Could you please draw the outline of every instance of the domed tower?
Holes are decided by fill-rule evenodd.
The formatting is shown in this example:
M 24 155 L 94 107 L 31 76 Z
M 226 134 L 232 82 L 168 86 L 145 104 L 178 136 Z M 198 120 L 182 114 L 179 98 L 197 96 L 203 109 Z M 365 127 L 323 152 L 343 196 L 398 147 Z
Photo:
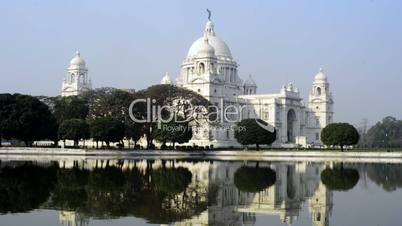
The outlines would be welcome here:
M 244 94 L 244 84 L 242 79 L 238 75 L 238 65 L 232 56 L 230 49 L 222 39 L 217 36 L 214 25 L 211 19 L 211 12 L 208 10 L 209 15 L 202 36 L 195 41 L 191 46 L 186 56 L 181 65 L 180 74 L 176 80 L 176 85 L 196 92 L 204 97 L 217 107 L 218 115 L 226 107 L 238 101 L 238 96 Z M 203 146 L 211 145 L 224 146 L 235 146 L 237 142 L 234 137 L 234 133 L 228 129 L 214 129 L 211 124 L 205 123 L 206 125 L 198 126 L 199 130 L 195 130 L 192 140 L 188 143 Z M 230 126 L 226 119 L 222 117 L 220 123 L 227 128 Z
M 91 81 L 88 77 L 88 69 L 87 69 L 85 61 L 82 59 L 79 51 L 77 51 L 75 56 L 70 62 L 70 64 L 67 70 L 67 76 L 64 80 L 62 86 L 62 91 L 61 95 L 64 96 L 69 96 L 78 95 L 85 91 L 90 90 L 92 86 Z
M 334 103 L 330 89 L 329 83 L 325 74 L 322 68 L 320 69 L 316 76 L 315 76 L 311 91 L 309 95 L 309 102 L 308 106 L 309 110 L 309 115 L 308 124 L 311 132 L 310 137 L 310 143 L 321 144 L 320 137 L 321 130 L 327 125 L 333 122 L 333 107 Z
M 249 75 L 248 79 L 245 81 L 243 86 L 244 88 L 244 94 L 247 95 L 251 95 L 256 94 L 257 88 L 257 86 L 254 80 L 253 80 L 251 75 Z
M 172 84 L 172 82 L 168 72 L 166 72 L 165 76 L 162 78 L 161 83 L 162 84 Z
M 333 201 L 333 193 L 326 188 L 325 186 L 321 181 L 314 195 L 310 198 L 309 203 L 309 210 L 311 214 L 312 222 L 312 226 L 329 226 L 329 220 L 331 213 L 332 215 Z
M 235 100 L 236 96 L 244 94 L 243 83 L 242 79 L 239 78 L 237 70 L 238 65 L 233 58 L 230 50 L 226 43 L 220 38 L 216 34 L 213 22 L 211 20 L 210 10 L 209 12 L 209 17 L 204 29 L 203 36 L 196 40 L 191 46 L 181 66 L 181 71 L 177 81 L 177 85 L 194 91 L 202 95 L 209 100 L 213 102 L 217 101 L 222 98 Z

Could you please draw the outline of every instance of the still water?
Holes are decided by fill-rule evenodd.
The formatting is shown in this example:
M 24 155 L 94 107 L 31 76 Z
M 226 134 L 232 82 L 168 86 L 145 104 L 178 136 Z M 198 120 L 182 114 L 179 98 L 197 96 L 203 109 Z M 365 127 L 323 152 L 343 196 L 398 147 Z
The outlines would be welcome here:
M 195 225 L 311 225 L 352 226 L 402 225 L 402 164 L 337 163 L 329 162 L 321 163 L 299 162 L 202 161 L 196 160 L 91 160 L 38 162 L 10 161 L 2 160 L 0 172 L 0 226 L 29 225 L 59 225 L 72 226 L 95 225 Z

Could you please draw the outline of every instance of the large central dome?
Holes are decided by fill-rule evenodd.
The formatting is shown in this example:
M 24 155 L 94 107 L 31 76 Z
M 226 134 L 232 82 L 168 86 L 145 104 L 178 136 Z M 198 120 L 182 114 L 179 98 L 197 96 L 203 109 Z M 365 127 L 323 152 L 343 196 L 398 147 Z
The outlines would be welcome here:
M 205 35 L 208 39 L 208 41 L 211 46 L 215 49 L 215 55 L 219 58 L 223 58 L 232 59 L 232 55 L 230 50 L 226 43 L 221 39 L 215 35 L 213 23 L 209 20 L 208 21 L 205 28 L 204 35 L 203 37 L 201 37 L 194 42 L 190 48 L 188 52 L 187 57 L 192 57 L 196 56 L 200 49 L 203 47 L 204 44 Z

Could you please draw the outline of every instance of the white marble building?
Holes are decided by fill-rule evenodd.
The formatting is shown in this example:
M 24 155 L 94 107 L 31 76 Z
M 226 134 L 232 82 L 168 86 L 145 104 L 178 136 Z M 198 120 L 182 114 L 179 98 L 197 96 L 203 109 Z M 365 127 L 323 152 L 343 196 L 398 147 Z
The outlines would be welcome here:
M 86 63 L 82 58 L 79 52 L 80 51 L 77 51 L 75 56 L 74 57 L 70 62 L 70 64 L 67 70 L 67 75 L 62 84 L 62 91 L 61 95 L 64 96 L 69 96 L 78 95 L 85 91 L 90 90 L 92 86 L 91 81 L 88 76 L 88 68 L 86 67 Z
M 206 123 L 195 130 L 192 140 L 184 145 L 190 145 L 222 147 L 237 147 L 241 145 L 235 140 L 233 127 L 241 118 L 260 118 L 276 128 L 277 134 L 277 139 L 273 145 L 277 147 L 281 146 L 292 147 L 299 145 L 304 146 L 321 146 L 320 135 L 321 129 L 333 121 L 333 100 L 328 80 L 322 69 L 314 77 L 307 106 L 303 101 L 299 90 L 291 83 L 282 86 L 278 93 L 268 94 L 257 94 L 257 85 L 251 75 L 244 81 L 238 74 L 238 64 L 233 57 L 229 48 L 223 40 L 216 35 L 214 25 L 209 16 L 202 36 L 193 43 L 181 65 L 181 70 L 176 80 L 172 80 L 168 73 L 161 80 L 161 84 L 172 84 L 189 89 L 200 94 L 218 107 L 222 113 L 224 108 L 230 112 L 225 114 L 230 120 L 223 118 L 219 121 L 218 126 Z M 91 81 L 88 76 L 88 70 L 85 62 L 78 51 L 71 61 L 67 71 L 67 75 L 63 82 L 62 89 L 62 96 L 78 95 L 84 91 L 91 89 Z M 241 114 L 233 119 L 229 105 L 241 110 Z
M 333 121 L 333 101 L 328 80 L 321 68 L 314 78 L 307 107 L 303 102 L 299 90 L 291 83 L 283 86 L 278 93 L 270 94 L 257 94 L 257 85 L 250 75 L 245 81 L 239 76 L 237 63 L 232 55 L 228 46 L 215 32 L 214 25 L 209 16 L 202 36 L 192 44 L 182 64 L 180 73 L 176 80 L 176 85 L 189 89 L 202 95 L 222 110 L 232 105 L 242 109 L 241 118 L 261 118 L 277 129 L 277 140 L 273 145 L 278 146 L 293 146 L 297 145 L 308 146 L 321 145 L 320 138 L 321 129 Z M 227 120 L 221 120 L 219 130 L 210 125 L 204 125 L 203 129 L 197 130 L 189 144 L 192 145 L 222 147 L 239 146 L 234 137 L 234 133 L 231 127 L 234 123 Z M 162 80 L 162 84 L 172 84 L 172 80 L 167 73 Z

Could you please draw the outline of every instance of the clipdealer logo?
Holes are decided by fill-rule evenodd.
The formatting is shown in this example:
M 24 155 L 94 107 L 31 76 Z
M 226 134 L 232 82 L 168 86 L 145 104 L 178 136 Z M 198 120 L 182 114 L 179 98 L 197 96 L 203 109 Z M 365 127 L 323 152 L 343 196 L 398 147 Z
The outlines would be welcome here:
M 241 121 L 247 109 L 248 116 L 251 112 L 253 116 L 257 115 L 254 108 L 247 104 L 241 105 L 235 105 L 231 104 L 225 105 L 223 99 L 221 99 L 219 104 L 207 106 L 200 105 L 196 106 L 187 101 L 185 109 L 181 108 L 174 104 L 170 105 L 157 105 L 155 99 L 147 98 L 133 100 L 129 107 L 129 117 L 136 123 L 158 123 L 158 129 L 161 129 L 162 123 L 171 123 L 169 122 L 183 123 L 192 121 L 196 121 L 198 125 L 202 124 L 202 119 L 210 124 L 221 124 L 225 122 L 234 124 Z M 271 124 L 265 123 L 258 118 L 254 117 L 257 124 L 262 128 L 272 133 L 276 130 Z M 136 104 L 145 104 L 146 108 L 145 117 L 140 117 L 136 116 Z M 236 129 L 232 126 L 229 126 L 232 130 Z

